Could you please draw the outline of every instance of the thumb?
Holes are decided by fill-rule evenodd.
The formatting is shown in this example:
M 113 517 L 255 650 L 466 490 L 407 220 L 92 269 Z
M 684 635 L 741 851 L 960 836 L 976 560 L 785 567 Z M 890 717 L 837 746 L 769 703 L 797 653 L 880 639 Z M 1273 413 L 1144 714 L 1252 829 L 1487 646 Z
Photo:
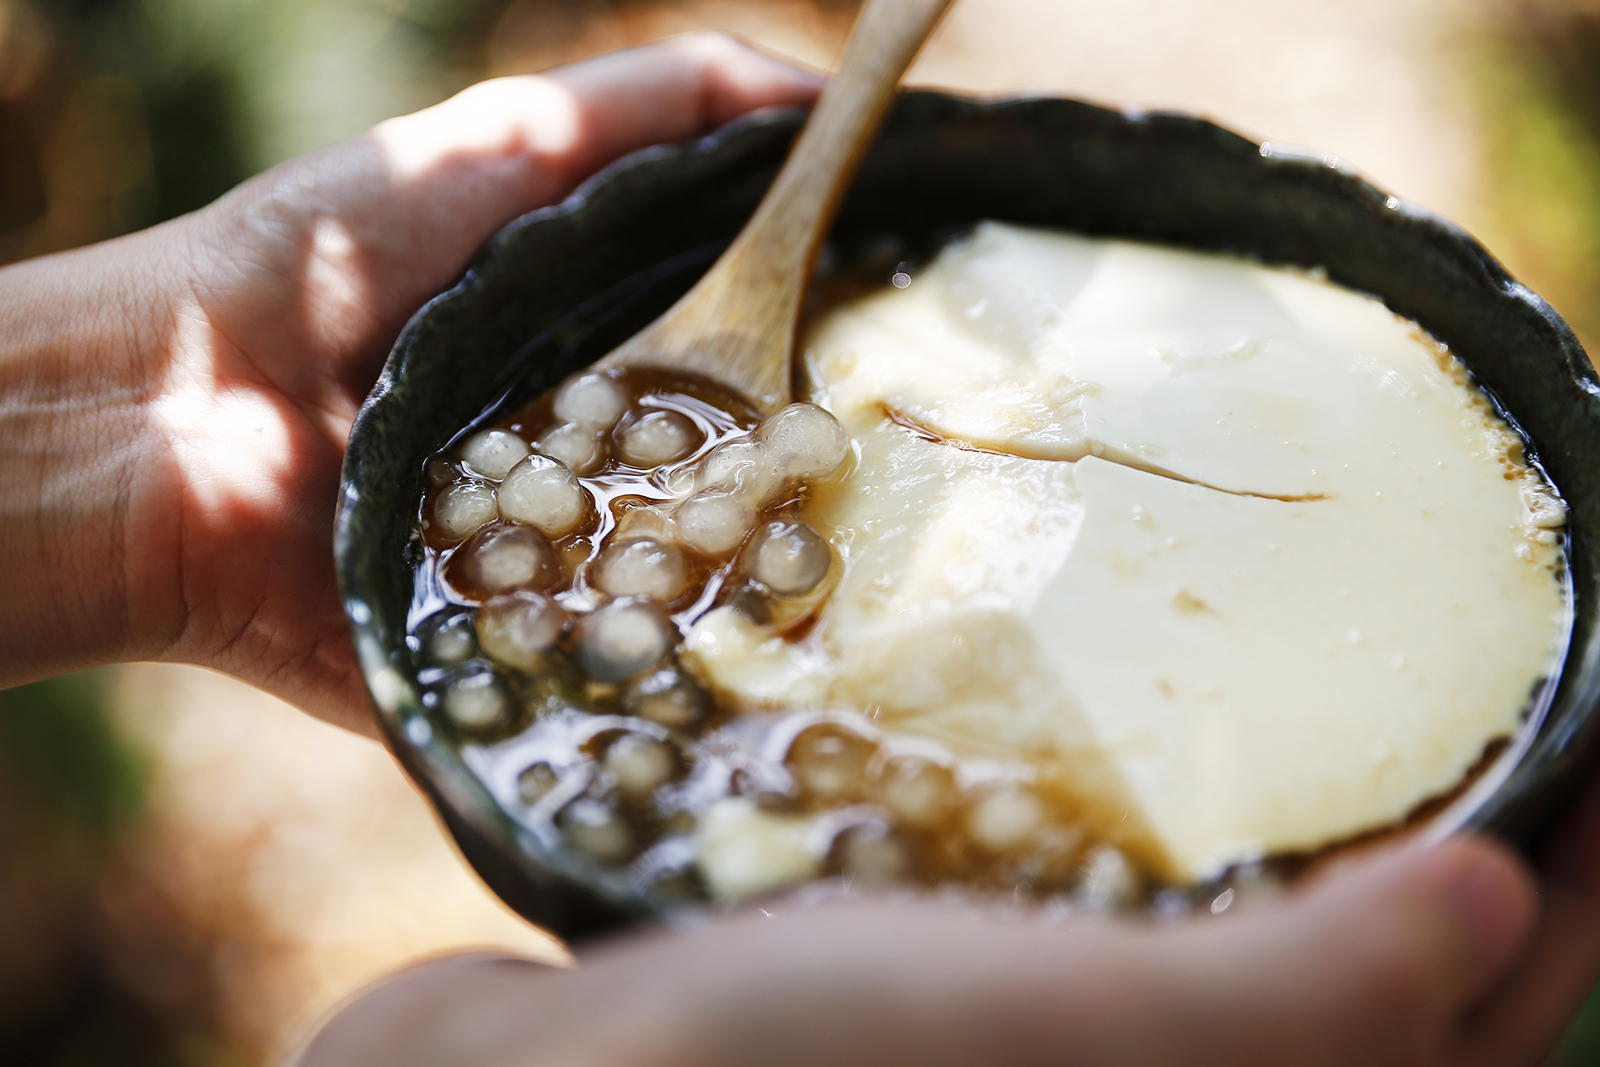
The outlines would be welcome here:
M 1309 887 L 1303 898 L 1290 904 L 1290 911 L 1299 910 L 1314 942 L 1309 948 L 1327 951 L 1330 959 L 1348 959 L 1352 977 L 1386 964 L 1423 980 L 1449 1006 L 1464 1010 L 1483 995 L 1516 959 L 1532 935 L 1538 900 L 1530 872 L 1508 848 L 1487 838 L 1461 836 L 1425 848 L 1410 844 L 1341 864 Z
M 1535 889 L 1527 870 L 1505 847 L 1483 838 L 1458 837 L 1430 847 L 1403 846 L 1361 856 L 1337 865 L 1283 903 L 1216 924 L 1205 931 L 1232 960 L 1234 973 L 1248 977 L 1253 988 L 1233 993 L 1250 997 L 1274 1023 L 1274 1041 L 1291 1062 L 1432 1063 L 1453 1046 L 1472 1007 L 1511 966 L 1532 936 L 1536 907 Z

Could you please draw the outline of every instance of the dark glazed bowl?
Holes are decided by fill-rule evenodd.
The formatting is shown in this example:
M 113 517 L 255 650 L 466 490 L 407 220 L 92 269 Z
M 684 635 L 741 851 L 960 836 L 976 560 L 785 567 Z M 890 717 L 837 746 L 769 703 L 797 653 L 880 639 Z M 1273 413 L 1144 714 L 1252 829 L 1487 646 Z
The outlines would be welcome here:
M 1118 112 L 1074 101 L 1047 99 L 985 104 L 936 93 L 905 94 L 854 185 L 833 233 L 835 241 L 861 247 L 890 236 L 921 244 L 981 219 L 994 219 L 1241 254 L 1264 262 L 1323 268 L 1336 283 L 1374 294 L 1448 344 L 1524 430 L 1571 509 L 1569 551 L 1576 617 L 1565 671 L 1538 736 L 1511 774 L 1466 820 L 1528 846 L 1535 842 L 1587 771 L 1600 698 L 1600 541 L 1590 539 L 1600 524 L 1600 383 L 1572 332 L 1547 304 L 1515 281 L 1465 232 L 1319 158 L 1284 154 L 1184 114 Z M 406 641 L 424 460 L 487 409 L 524 403 L 639 329 L 688 288 L 743 223 L 778 168 L 804 116 L 787 110 L 758 114 L 694 143 L 645 150 L 609 168 L 560 205 L 527 215 L 506 227 L 478 255 L 459 284 L 424 307 L 407 325 L 351 433 L 335 537 L 339 578 L 366 680 L 390 744 L 414 779 L 430 794 L 463 851 L 487 883 L 522 916 L 573 939 L 644 918 L 668 918 L 669 907 L 569 849 L 548 849 L 500 808 L 459 757 L 416 684 L 417 662 Z

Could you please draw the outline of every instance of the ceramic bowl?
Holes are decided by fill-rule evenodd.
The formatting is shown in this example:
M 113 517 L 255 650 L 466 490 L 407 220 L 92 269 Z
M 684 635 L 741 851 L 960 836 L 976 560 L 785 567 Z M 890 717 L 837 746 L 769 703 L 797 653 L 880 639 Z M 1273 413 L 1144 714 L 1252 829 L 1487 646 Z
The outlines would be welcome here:
M 1600 698 L 1600 539 L 1600 382 L 1569 328 L 1544 301 L 1516 282 L 1477 242 L 1456 226 L 1372 186 L 1333 159 L 1281 152 L 1189 115 L 1116 111 L 1061 98 L 982 103 L 938 93 L 905 93 L 856 180 L 834 230 L 834 241 L 862 248 L 889 237 L 922 245 L 984 218 L 1240 254 L 1268 263 L 1320 268 L 1334 281 L 1378 297 L 1449 345 L 1519 425 L 1571 507 L 1569 552 L 1576 616 L 1567 663 L 1541 729 L 1510 775 L 1467 814 L 1465 823 L 1531 846 L 1587 771 Z M 608 168 L 559 205 L 521 217 L 494 236 L 455 286 L 420 309 L 403 331 L 350 436 L 337 522 L 336 551 L 339 577 L 363 672 L 389 743 L 415 781 L 430 795 L 469 861 L 492 888 L 521 915 L 570 939 L 644 919 L 671 917 L 672 909 L 571 849 L 548 849 L 500 807 L 464 764 L 423 699 L 406 633 L 414 572 L 421 560 L 417 518 L 424 460 L 485 411 L 518 406 L 603 354 L 655 317 L 692 284 L 747 218 L 780 164 L 804 114 L 782 109 L 750 116 L 696 142 L 643 150 Z

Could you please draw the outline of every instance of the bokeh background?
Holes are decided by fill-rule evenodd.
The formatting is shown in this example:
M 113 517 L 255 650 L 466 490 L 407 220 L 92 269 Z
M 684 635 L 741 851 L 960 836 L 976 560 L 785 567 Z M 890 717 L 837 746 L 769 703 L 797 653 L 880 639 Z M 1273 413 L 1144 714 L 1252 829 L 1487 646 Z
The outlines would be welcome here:
M 341 1000 L 395 967 L 442 951 L 490 945 L 561 963 L 563 947 L 509 915 L 470 875 L 386 753 L 228 679 L 191 668 L 134 664 L 0 692 L 0 1061 L 42 1067 L 251 1067 L 273 1063 Z M 988 94 L 1040 91 L 1203 113 L 1252 136 L 1332 151 L 1396 193 L 1457 219 L 1563 313 L 1591 346 L 1600 339 L 1600 0 L 961 0 L 913 70 L 912 80 Z M 524 72 L 689 29 L 724 28 L 817 67 L 831 62 L 856 9 L 849 0 L 0 0 L 0 264 L 114 236 L 199 207 L 250 174 L 441 98 L 485 76 Z M 1554 1063 L 1600 1064 L 1600 998 L 1579 1014 Z

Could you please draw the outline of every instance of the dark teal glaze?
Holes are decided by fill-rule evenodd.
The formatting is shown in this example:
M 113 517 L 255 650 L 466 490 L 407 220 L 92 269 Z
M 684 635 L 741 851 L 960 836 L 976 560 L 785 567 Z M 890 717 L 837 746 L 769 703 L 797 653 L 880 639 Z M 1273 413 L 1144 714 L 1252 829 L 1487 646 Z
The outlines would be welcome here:
M 1567 325 L 1459 228 L 1316 158 L 1283 157 L 1203 120 L 1171 113 L 1121 113 L 1078 102 L 1052 99 L 983 104 L 933 92 L 905 94 L 857 180 L 833 233 L 836 242 L 863 247 L 888 234 L 921 246 L 980 219 L 989 218 L 1243 254 L 1266 262 L 1321 267 L 1333 281 L 1370 293 L 1446 342 L 1519 424 L 1572 509 L 1569 546 L 1577 616 L 1567 666 L 1541 733 L 1511 776 L 1470 821 L 1531 847 L 1588 769 L 1600 696 L 1600 542 L 1590 537 L 1600 524 L 1600 382 Z M 404 632 L 416 551 L 413 540 L 423 461 L 487 408 L 529 399 L 638 330 L 688 288 L 745 220 L 774 174 L 803 116 L 778 110 L 750 117 L 695 143 L 643 150 L 606 170 L 560 205 L 509 224 L 479 254 L 460 283 L 425 306 L 407 325 L 350 436 L 336 534 L 337 569 L 368 683 L 389 742 L 411 775 L 430 794 L 479 874 L 518 912 L 566 936 L 582 937 L 644 917 L 665 917 L 669 909 L 580 856 L 546 850 L 499 808 L 464 765 L 422 705 Z

